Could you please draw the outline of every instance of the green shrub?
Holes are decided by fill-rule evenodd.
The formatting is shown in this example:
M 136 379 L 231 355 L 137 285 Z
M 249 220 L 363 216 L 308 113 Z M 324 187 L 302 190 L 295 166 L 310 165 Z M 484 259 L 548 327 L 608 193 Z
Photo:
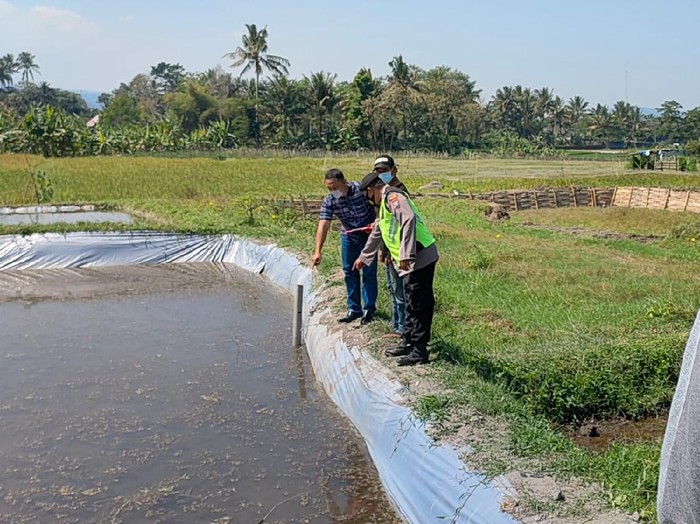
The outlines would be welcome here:
M 677 162 L 677 166 L 679 171 L 683 171 L 684 172 L 688 170 L 688 159 L 685 157 L 680 156 L 682 157 L 678 157 Z
M 692 140 L 687 142 L 685 146 L 685 151 L 691 156 L 697 157 L 700 156 L 700 139 L 698 140 Z
M 608 342 L 603 338 L 592 341 L 584 348 L 578 348 L 575 352 L 554 348 L 544 348 L 534 353 L 513 355 L 508 352 L 494 354 L 474 353 L 465 355 L 465 361 L 486 378 L 501 381 L 535 413 L 555 422 L 564 423 L 583 420 L 589 417 L 618 417 L 640 418 L 656 412 L 671 401 L 683 352 L 683 341 L 671 334 L 651 344 L 642 341 Z

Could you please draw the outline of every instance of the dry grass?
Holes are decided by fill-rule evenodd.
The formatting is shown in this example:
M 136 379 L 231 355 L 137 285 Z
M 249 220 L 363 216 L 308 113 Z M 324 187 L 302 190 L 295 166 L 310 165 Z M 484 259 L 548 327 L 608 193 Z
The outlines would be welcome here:
M 665 237 L 675 228 L 697 224 L 700 220 L 700 215 L 692 213 L 676 213 L 660 210 L 654 210 L 614 207 L 602 209 L 585 207 L 587 208 L 568 208 L 532 210 L 512 214 L 512 222 L 518 224 L 526 223 L 559 228 L 581 227 L 592 230 Z

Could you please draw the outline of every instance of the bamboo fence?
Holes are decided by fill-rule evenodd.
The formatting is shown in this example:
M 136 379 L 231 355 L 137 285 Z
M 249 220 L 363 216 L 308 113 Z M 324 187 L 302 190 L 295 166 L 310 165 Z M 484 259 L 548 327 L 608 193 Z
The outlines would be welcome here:
M 568 207 L 618 207 L 660 209 L 672 211 L 684 211 L 700 213 L 700 192 L 674 190 L 662 188 L 619 187 L 611 188 L 583 188 L 571 187 L 536 190 L 521 190 L 499 191 L 484 193 L 462 193 L 456 194 L 434 193 L 414 193 L 413 197 L 422 198 L 464 199 L 499 204 L 506 212 Z M 290 198 L 278 204 L 295 209 L 305 216 L 319 214 L 322 200 L 318 199 Z

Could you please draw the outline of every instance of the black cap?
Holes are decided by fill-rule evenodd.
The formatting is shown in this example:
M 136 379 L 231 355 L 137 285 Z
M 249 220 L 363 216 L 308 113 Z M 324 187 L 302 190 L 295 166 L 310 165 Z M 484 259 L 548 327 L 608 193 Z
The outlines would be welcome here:
M 374 164 L 374 169 L 377 169 L 379 167 L 387 167 L 390 169 L 394 168 L 396 165 L 394 160 L 391 156 L 387 155 L 380 155 L 375 159 Z
M 379 174 L 374 171 L 369 173 L 364 177 L 360 183 L 359 190 L 364 192 L 367 188 L 371 186 L 375 181 L 379 179 Z

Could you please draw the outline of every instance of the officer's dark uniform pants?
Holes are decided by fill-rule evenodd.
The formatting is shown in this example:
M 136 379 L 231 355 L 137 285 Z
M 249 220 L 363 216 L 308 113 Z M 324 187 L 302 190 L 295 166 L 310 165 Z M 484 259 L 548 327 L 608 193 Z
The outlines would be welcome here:
M 430 340 L 435 301 L 433 290 L 433 284 L 436 262 L 403 276 L 405 303 L 406 321 L 404 335 L 404 342 L 412 347 L 413 351 L 424 357 L 428 356 L 427 344 Z

